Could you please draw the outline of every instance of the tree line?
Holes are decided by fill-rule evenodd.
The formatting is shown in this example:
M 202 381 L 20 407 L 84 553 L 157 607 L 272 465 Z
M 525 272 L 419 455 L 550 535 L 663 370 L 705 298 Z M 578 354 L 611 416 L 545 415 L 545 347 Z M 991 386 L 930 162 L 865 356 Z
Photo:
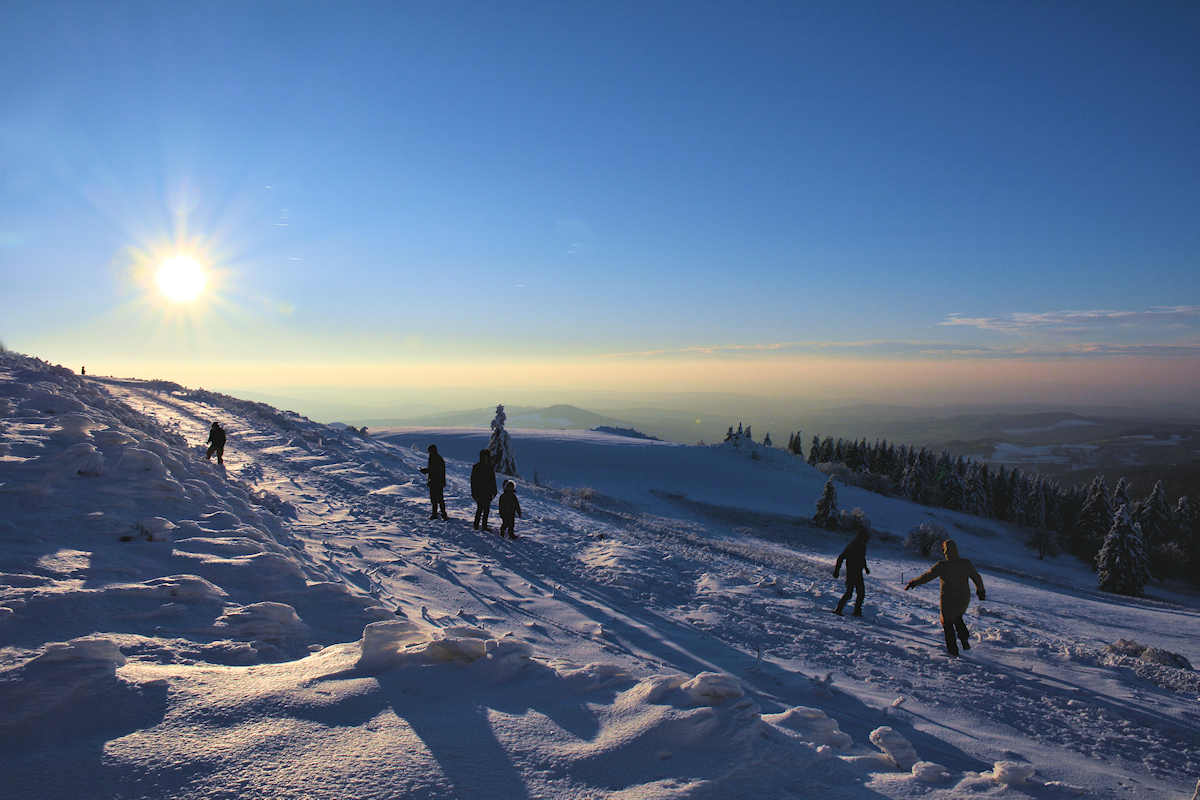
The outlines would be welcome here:
M 1020 525 L 1027 530 L 1025 542 L 1041 559 L 1065 551 L 1092 565 L 1103 589 L 1136 596 L 1149 579 L 1183 579 L 1200 586 L 1200 510 L 1183 497 L 1170 505 L 1159 481 L 1146 497 L 1134 498 L 1131 486 L 1122 478 L 1111 492 L 1100 474 L 1087 486 L 1064 487 L 1035 473 L 983 463 L 949 453 L 879 440 L 873 442 L 813 437 L 806 457 L 800 433 L 793 433 L 785 449 L 843 483 L 919 503 Z

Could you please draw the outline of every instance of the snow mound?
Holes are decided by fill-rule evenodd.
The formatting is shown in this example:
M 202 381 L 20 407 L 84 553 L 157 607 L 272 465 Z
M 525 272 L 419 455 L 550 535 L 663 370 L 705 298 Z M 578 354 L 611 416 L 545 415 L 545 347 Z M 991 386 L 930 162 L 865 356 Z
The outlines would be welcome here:
M 307 628 L 291 605 L 275 602 L 260 602 L 242 607 L 226 608 L 213 627 L 214 633 L 235 640 L 278 644 L 301 637 L 306 633 Z
M 764 715 L 763 720 L 776 727 L 793 732 L 803 741 L 819 746 L 823 746 L 841 750 L 851 747 L 853 741 L 851 737 L 840 730 L 838 722 L 819 709 L 807 707 L 794 707 L 780 714 Z
M 911 771 L 914 778 L 922 782 L 929 783 L 940 783 L 946 781 L 951 777 L 951 773 L 943 766 L 932 762 L 924 761 L 920 761 L 912 766 Z
M 529 644 L 513 639 L 495 639 L 482 629 L 465 626 L 457 626 L 444 629 L 425 629 L 409 621 L 390 620 L 371 623 L 365 627 L 360 645 L 361 654 L 357 664 L 359 670 L 369 673 L 416 665 L 429 665 L 450 662 L 470 663 L 486 658 L 499 672 L 514 673 L 528 663 L 533 651 Z
M 910 771 L 920 760 L 910 742 L 891 728 L 887 726 L 883 726 L 872 731 L 869 737 L 870 741 L 886 754 L 901 770 Z
M 1032 765 L 1024 763 L 1009 761 L 997 761 L 991 773 L 984 773 L 983 776 L 991 778 L 995 782 L 1007 787 L 1021 786 L 1026 783 L 1032 778 L 1036 771 Z

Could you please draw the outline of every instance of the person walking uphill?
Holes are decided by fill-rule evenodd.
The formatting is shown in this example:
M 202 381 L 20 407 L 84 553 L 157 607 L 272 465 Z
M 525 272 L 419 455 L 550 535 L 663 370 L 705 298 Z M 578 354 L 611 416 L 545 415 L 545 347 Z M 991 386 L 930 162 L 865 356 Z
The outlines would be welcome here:
M 223 463 L 223 452 L 226 441 L 226 433 L 215 420 L 212 424 L 207 442 L 209 446 L 206 453 L 205 459 L 210 461 L 214 453 L 217 457 L 218 463 Z
M 445 461 L 438 453 L 436 445 L 430 444 L 428 448 L 429 458 L 427 467 L 419 469 L 422 473 L 426 474 L 432 508 L 430 519 L 437 519 L 440 513 L 441 520 L 448 520 L 444 497 L 444 490 L 447 482 Z
M 866 543 L 871 538 L 867 531 L 861 529 L 838 557 L 832 576 L 836 579 L 844 561 L 846 566 L 845 591 L 833 613 L 841 615 L 852 594 L 857 593 L 853 615 L 861 618 L 865 587 L 863 573 L 871 574 L 866 562 Z
M 471 474 L 471 493 L 477 504 L 473 528 L 477 531 L 481 526 L 484 531 L 491 531 L 488 522 L 491 501 L 497 494 L 496 476 L 491 463 L 491 455 L 489 450 L 485 449 L 479 451 L 479 462 L 473 466 Z
M 974 582 L 979 600 L 985 600 L 985 591 L 981 576 L 970 561 L 960 557 L 955 541 L 945 540 L 942 545 L 944 560 L 937 562 L 930 570 L 907 583 L 905 591 L 931 581 L 935 578 L 940 578 L 940 607 L 947 651 L 952 656 L 959 656 L 956 638 L 961 641 L 963 649 L 970 649 L 968 630 L 962 618 L 970 603 L 970 588 L 968 580 Z

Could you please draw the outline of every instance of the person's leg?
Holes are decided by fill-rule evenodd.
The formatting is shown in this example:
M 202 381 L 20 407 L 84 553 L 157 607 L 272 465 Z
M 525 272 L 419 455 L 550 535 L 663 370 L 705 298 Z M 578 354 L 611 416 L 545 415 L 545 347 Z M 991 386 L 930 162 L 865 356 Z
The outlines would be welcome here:
M 444 487 L 439 487 L 437 491 L 437 495 L 438 509 L 443 520 L 447 520 L 448 518 L 444 496 Z
M 435 487 L 431 485 L 429 488 L 430 499 L 431 503 L 431 512 L 430 519 L 436 519 L 438 516 L 438 498 L 440 491 Z
M 860 572 L 855 575 L 851 588 L 855 589 L 856 597 L 853 616 L 862 616 L 862 607 L 864 599 L 864 594 L 865 586 L 863 574 Z
M 854 591 L 854 586 L 850 576 L 848 573 L 845 585 L 845 592 L 841 597 L 835 609 L 834 613 L 841 615 L 846 605 L 850 599 Z
M 970 649 L 969 632 L 961 616 L 954 620 L 954 626 L 959 640 L 964 650 Z
M 481 519 L 483 516 L 484 505 L 481 501 L 477 500 L 477 508 L 475 514 L 473 525 L 473 529 L 478 530 L 480 526 Z
M 957 643 L 955 636 L 954 621 L 943 621 L 944 629 L 944 635 L 946 647 L 948 654 L 952 656 L 958 656 L 959 654 Z
M 221 444 L 217 449 L 217 454 L 216 452 L 218 463 L 223 463 L 223 454 L 224 444 Z

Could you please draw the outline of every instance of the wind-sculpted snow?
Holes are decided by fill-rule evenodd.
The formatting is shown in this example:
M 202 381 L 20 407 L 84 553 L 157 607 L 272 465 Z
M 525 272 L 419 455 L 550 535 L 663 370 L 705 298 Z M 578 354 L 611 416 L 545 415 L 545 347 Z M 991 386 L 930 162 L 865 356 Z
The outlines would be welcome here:
M 547 485 L 517 480 L 523 509 L 515 542 L 470 529 L 469 470 L 489 431 L 376 431 L 370 438 L 259 404 L 166 382 L 88 378 L 12 353 L 0 355 L 0 796 L 107 798 L 630 798 L 1071 796 L 1176 797 L 1190 792 L 1200 768 L 1200 719 L 1196 714 L 1197 604 L 1185 592 L 1153 587 L 1145 601 L 1100 595 L 1089 568 L 1064 561 L 1030 562 L 1012 528 L 838 486 L 841 507 L 862 509 L 874 527 L 864 619 L 829 614 L 844 587 L 829 574 L 845 539 L 808 523 L 827 477 L 787 454 L 755 445 L 688 447 L 591 432 L 511 431 L 516 456 Z M 903 583 L 931 563 L 901 548 L 903 534 L 925 522 L 945 527 L 986 576 L 988 600 L 968 612 L 973 648 L 957 661 L 943 656 L 935 590 L 902 592 Z M 429 442 L 447 456 L 451 521 L 432 520 L 422 474 Z M 230 433 L 223 466 L 204 459 L 204 440 L 214 419 Z

